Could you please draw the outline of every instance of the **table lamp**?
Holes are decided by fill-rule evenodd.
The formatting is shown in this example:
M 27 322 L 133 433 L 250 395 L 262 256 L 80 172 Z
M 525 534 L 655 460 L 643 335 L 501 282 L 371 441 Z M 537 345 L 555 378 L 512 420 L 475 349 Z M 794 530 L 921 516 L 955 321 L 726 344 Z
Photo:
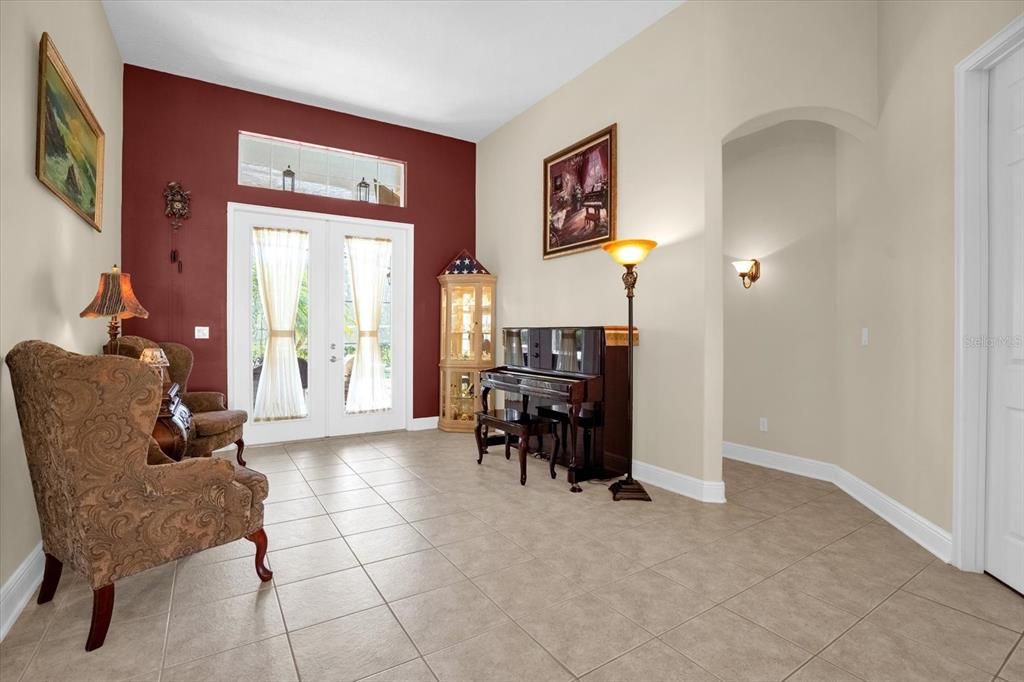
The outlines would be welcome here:
M 132 317 L 148 318 L 148 313 L 138 301 L 133 291 L 130 274 L 120 272 L 115 263 L 110 272 L 105 272 L 100 274 L 96 293 L 92 301 L 79 315 L 83 318 L 111 317 L 108 327 L 110 346 L 115 342 L 120 334 L 120 320 Z
M 615 500 L 630 499 L 652 501 L 642 484 L 632 478 L 633 448 L 633 351 L 634 339 L 633 302 L 635 286 L 638 278 L 636 268 L 657 245 L 655 241 L 643 239 L 626 239 L 606 243 L 602 247 L 614 260 L 626 268 L 622 278 L 628 302 L 627 360 L 627 387 L 626 404 L 628 444 L 628 468 L 626 477 L 615 482 L 609 487 Z

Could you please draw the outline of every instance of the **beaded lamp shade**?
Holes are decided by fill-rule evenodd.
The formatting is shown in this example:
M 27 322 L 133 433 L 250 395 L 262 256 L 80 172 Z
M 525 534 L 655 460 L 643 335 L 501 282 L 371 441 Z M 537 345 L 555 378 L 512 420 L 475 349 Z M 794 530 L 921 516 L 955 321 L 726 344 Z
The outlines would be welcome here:
M 161 378 L 161 380 L 165 386 L 168 382 L 168 375 L 166 369 L 170 364 L 165 352 L 162 348 L 158 347 L 144 348 L 138 360 L 150 366 Z
M 132 286 L 130 274 L 120 272 L 115 264 L 111 271 L 100 274 L 96 294 L 88 306 L 80 313 L 80 317 L 88 318 L 111 317 L 108 332 L 111 341 L 115 341 L 120 333 L 120 320 L 131 317 L 148 318 L 148 313 L 135 296 Z

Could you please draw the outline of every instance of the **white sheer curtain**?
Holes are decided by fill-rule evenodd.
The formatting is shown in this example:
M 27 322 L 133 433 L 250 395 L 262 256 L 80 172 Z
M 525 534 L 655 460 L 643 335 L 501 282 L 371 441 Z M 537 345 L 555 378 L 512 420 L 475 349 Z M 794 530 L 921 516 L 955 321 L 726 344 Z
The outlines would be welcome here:
M 350 236 L 346 239 L 355 313 L 359 336 L 351 374 L 345 408 L 347 413 L 357 413 L 383 410 L 391 408 L 391 391 L 385 376 L 385 367 L 381 352 L 379 335 L 380 321 L 385 289 L 391 265 L 392 245 L 391 240 L 354 237 Z
M 266 421 L 307 417 L 308 409 L 302 387 L 295 341 L 295 323 L 302 282 L 308 259 L 308 232 L 297 230 L 258 227 L 253 230 L 254 263 L 263 310 L 269 329 L 269 335 L 255 400 L 255 421 Z

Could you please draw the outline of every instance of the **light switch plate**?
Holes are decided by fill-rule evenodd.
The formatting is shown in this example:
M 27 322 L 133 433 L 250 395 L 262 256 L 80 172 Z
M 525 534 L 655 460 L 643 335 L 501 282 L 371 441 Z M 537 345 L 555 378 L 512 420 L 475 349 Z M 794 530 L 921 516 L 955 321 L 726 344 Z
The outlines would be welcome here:
M 861 346 L 869 346 L 869 328 L 865 327 L 861 329 Z
M 209 326 L 196 326 L 194 329 L 194 339 L 210 339 Z
M 761 432 L 768 432 L 768 419 L 765 417 L 761 417 L 759 421 L 759 428 Z

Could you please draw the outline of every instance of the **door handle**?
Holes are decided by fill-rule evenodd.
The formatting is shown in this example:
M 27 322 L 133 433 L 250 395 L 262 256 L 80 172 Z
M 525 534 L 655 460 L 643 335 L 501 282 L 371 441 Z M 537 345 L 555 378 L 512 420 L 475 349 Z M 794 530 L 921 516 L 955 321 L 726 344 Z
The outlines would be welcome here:
M 329 360 L 333 363 L 337 361 L 337 357 L 335 355 L 331 355 Z
M 330 346 L 330 350 L 335 350 L 336 348 L 336 343 L 331 343 Z

